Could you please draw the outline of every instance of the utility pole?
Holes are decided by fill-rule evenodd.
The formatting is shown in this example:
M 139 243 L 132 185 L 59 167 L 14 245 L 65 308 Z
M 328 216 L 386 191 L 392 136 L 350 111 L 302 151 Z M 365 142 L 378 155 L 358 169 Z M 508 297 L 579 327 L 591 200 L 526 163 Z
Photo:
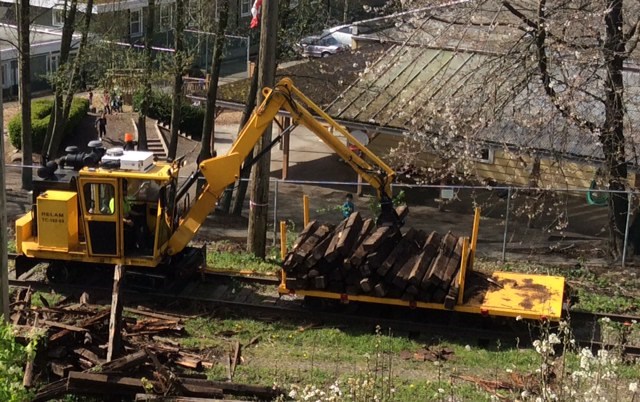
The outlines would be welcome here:
M 8 265 L 7 230 L 3 229 L 0 232 L 0 313 L 3 317 L 5 321 L 9 321 L 8 270 Z M 7 212 L 6 197 L 5 160 L 3 118 L 4 111 L 3 108 L 2 92 L 0 89 L 0 159 L 0 228 L 7 228 L 7 219 L 6 210 Z
M 253 167 L 250 176 L 250 208 L 248 228 L 247 249 L 258 257 L 265 258 L 268 206 L 269 179 L 270 173 L 270 153 L 266 153 Z M 278 0 L 264 0 L 262 7 L 258 77 L 258 94 L 257 105 L 261 104 L 263 97 L 261 90 L 264 86 L 273 87 L 275 79 L 278 21 Z M 272 132 L 271 124 L 254 147 L 254 156 L 261 152 L 263 148 L 271 142 Z

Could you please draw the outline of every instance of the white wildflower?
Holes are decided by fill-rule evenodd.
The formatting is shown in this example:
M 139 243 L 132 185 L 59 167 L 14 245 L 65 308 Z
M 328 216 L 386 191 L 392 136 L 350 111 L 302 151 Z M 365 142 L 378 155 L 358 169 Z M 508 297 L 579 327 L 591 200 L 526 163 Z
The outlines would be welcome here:
M 631 393 L 636 393 L 638 390 L 638 384 L 637 382 L 633 382 L 629 384 L 629 391 L 633 392 Z

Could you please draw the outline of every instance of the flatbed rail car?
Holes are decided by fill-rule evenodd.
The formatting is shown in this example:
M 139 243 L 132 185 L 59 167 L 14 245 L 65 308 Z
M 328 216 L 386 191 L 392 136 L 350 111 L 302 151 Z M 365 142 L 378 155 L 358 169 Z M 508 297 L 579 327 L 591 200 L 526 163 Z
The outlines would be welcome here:
M 339 301 L 343 303 L 356 302 L 405 307 L 416 309 L 445 310 L 489 316 L 518 318 L 536 320 L 560 321 L 562 314 L 564 297 L 565 281 L 564 277 L 510 272 L 496 272 L 485 278 L 473 274 L 473 263 L 477 246 L 480 217 L 480 210 L 476 208 L 471 237 L 464 237 L 460 267 L 452 285 L 460 288 L 454 305 L 420 301 L 409 301 L 398 298 L 380 297 L 362 294 L 350 294 L 319 290 L 287 289 L 287 274 L 281 269 L 281 281 L 278 290 L 281 295 L 292 295 Z M 478 286 L 480 282 L 485 282 L 483 286 Z

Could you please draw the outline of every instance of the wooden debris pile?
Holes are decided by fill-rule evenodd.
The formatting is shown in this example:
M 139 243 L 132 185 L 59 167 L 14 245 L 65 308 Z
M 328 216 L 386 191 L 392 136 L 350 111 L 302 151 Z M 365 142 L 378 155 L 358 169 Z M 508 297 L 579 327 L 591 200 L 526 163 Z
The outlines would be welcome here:
M 283 267 L 287 276 L 286 285 L 289 290 L 319 290 L 343 294 L 395 298 L 404 300 L 443 303 L 448 308 L 453 308 L 457 300 L 459 290 L 455 279 L 458 273 L 461 261 L 463 239 L 449 232 L 443 235 L 436 232 L 429 233 L 411 228 L 403 232 L 395 227 L 377 227 L 372 219 L 363 219 L 357 211 L 335 227 L 315 221 L 310 222 L 303 230 L 283 263 Z M 402 221 L 409 211 L 405 205 L 396 210 Z
M 209 351 L 201 352 L 182 348 L 176 337 L 186 335 L 183 323 L 184 316 L 161 314 L 141 308 L 125 308 L 122 329 L 122 341 L 121 348 L 112 360 L 108 361 L 109 330 L 110 308 L 88 304 L 86 293 L 81 299 L 85 303 L 69 303 L 65 298 L 52 306 L 45 297 L 40 297 L 40 305 L 31 304 L 32 292 L 30 288 L 20 290 L 16 295 L 11 319 L 20 337 L 27 337 L 35 332 L 44 333 L 44 338 L 37 352 L 35 360 L 25 368 L 24 384 L 28 387 L 48 383 L 39 389 L 34 401 L 46 401 L 65 394 L 94 395 L 118 395 L 133 398 L 138 394 L 177 395 L 193 398 L 222 398 L 229 394 L 271 400 L 280 394 L 278 389 L 220 381 L 209 381 L 202 371 L 218 364 L 227 365 L 228 381 L 232 380 L 235 368 L 241 361 L 241 345 L 237 342 L 230 352 Z

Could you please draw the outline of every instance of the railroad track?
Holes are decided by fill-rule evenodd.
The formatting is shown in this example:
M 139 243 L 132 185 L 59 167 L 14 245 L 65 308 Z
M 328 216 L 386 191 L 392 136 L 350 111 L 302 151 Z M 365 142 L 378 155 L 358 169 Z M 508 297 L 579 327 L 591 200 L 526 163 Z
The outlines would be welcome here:
M 327 325 L 357 327 L 372 329 L 378 326 L 384 331 L 391 330 L 396 334 L 411 336 L 422 334 L 435 338 L 458 338 L 488 346 L 500 340 L 501 344 L 518 343 L 523 346 L 536 338 L 542 326 L 527 322 L 517 322 L 511 319 L 502 319 L 445 311 L 411 310 L 386 306 L 382 310 L 379 306 L 366 304 L 334 305 L 330 307 L 343 311 L 314 310 L 311 315 L 307 304 L 297 297 L 288 295 L 280 297 L 275 289 L 279 281 L 278 277 L 236 273 L 203 271 L 202 280 L 190 281 L 180 292 L 170 291 L 153 291 L 127 288 L 125 292 L 127 301 L 137 304 L 165 299 L 202 303 L 223 310 L 228 314 L 262 319 L 266 317 Z M 604 317 L 616 323 L 629 324 L 635 321 L 640 322 L 639 316 L 571 311 L 570 318 L 575 334 L 589 334 L 576 336 L 576 344 L 594 350 L 620 348 L 621 345 L 609 344 L 593 337 L 594 329 Z M 93 295 L 103 295 L 107 301 L 111 294 L 110 277 L 104 276 L 101 282 L 90 278 L 79 284 L 53 285 L 42 281 L 32 280 L 9 280 L 10 285 L 17 287 L 30 287 L 37 290 L 77 294 L 87 291 Z M 625 344 L 621 349 L 626 356 L 633 359 L 640 359 L 640 345 Z

